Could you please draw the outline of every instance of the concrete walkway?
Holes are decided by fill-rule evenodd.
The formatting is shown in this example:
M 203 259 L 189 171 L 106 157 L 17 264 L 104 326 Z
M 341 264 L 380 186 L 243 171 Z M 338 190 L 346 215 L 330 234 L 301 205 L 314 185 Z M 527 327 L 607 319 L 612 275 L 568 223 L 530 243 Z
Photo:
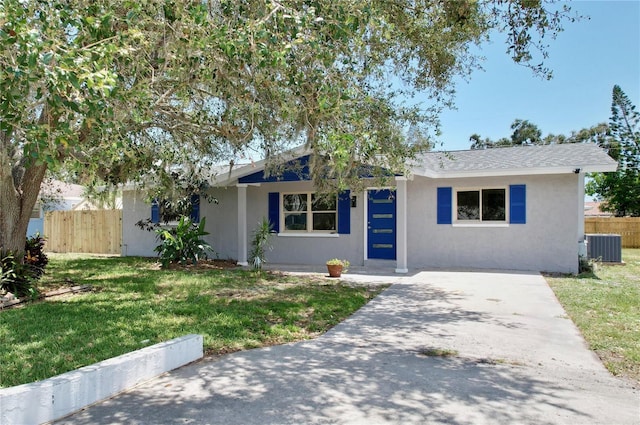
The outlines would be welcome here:
M 347 320 L 316 340 L 231 354 L 184 367 L 59 422 L 74 424 L 256 424 L 357 423 L 536 424 L 640 424 L 640 392 L 629 383 L 611 376 L 589 349 L 541 276 L 534 274 L 498 273 L 422 272 L 408 277 L 388 277 L 397 283 Z M 347 275 L 346 280 L 377 281 L 388 279 L 380 276 Z M 453 354 L 449 357 L 431 356 L 433 352 Z

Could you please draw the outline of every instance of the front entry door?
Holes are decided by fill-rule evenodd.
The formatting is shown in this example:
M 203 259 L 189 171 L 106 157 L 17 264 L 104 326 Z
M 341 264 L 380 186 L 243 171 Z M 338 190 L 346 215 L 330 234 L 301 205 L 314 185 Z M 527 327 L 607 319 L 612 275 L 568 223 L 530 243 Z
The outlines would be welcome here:
M 396 259 L 396 206 L 395 191 L 387 189 L 381 190 L 372 190 L 368 191 L 368 207 L 367 222 L 368 231 L 367 246 L 367 259 Z

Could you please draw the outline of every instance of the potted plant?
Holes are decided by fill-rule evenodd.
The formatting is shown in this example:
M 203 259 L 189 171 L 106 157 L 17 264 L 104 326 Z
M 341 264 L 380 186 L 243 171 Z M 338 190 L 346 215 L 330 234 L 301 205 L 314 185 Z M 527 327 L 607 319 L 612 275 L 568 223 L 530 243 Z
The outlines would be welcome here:
M 344 259 L 333 258 L 335 259 L 328 260 L 326 263 L 330 277 L 340 277 L 342 272 L 347 272 L 350 265 L 350 261 Z

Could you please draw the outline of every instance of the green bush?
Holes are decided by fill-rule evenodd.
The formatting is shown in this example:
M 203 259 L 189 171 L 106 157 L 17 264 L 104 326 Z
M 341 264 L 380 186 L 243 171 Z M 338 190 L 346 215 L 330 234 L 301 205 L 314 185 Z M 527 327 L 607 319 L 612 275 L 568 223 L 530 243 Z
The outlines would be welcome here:
M 0 253 L 0 289 L 10 292 L 19 298 L 28 297 L 37 297 L 36 281 L 43 275 L 49 259 L 43 251 L 45 239 L 38 234 L 34 236 L 26 239 L 24 256 L 22 262 L 16 260 L 14 254 L 10 252 Z
M 16 261 L 13 253 L 6 253 L 0 256 L 0 285 L 2 290 L 10 292 L 19 298 L 27 296 L 33 297 L 37 295 L 35 284 L 36 280 L 33 270 L 29 265 Z
M 189 217 L 181 216 L 176 228 L 163 229 L 161 228 L 156 230 L 157 239 L 162 243 L 154 249 L 158 253 L 162 267 L 166 268 L 172 263 L 186 264 L 189 262 L 196 264 L 200 258 L 207 258 L 207 252 L 214 252 L 212 248 L 202 237 L 209 234 L 204 230 L 205 224 L 205 218 L 202 219 L 199 224 L 193 223 Z
M 25 246 L 25 251 L 24 264 L 28 265 L 32 270 L 34 279 L 38 279 L 43 275 L 49 260 L 44 251 L 44 247 L 46 240 L 37 233 L 32 238 L 27 238 Z
M 263 218 L 257 227 L 253 234 L 252 245 L 252 249 L 250 257 L 253 268 L 257 270 L 261 270 L 263 265 L 266 261 L 265 251 L 270 248 L 268 242 L 273 226 L 267 218 Z

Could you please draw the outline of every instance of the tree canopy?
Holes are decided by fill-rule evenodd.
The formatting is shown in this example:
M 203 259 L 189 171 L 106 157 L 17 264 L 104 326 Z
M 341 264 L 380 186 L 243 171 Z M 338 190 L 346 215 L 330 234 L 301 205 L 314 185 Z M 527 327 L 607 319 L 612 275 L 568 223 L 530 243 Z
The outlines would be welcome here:
M 542 132 L 537 125 L 527 120 L 515 119 L 511 126 L 512 132 L 510 138 L 504 137 L 494 141 L 489 138 L 484 138 L 476 133 L 472 134 L 469 139 L 471 143 L 470 149 L 487 149 L 499 147 L 530 145 L 541 145 L 552 144 L 592 142 L 605 147 L 609 131 L 609 127 L 606 123 L 602 123 L 576 131 L 572 131 L 570 135 L 562 135 L 548 134 L 542 138 Z
M 547 39 L 562 30 L 563 21 L 572 20 L 568 8 L 537 1 L 323 0 L 5 0 L 0 3 L 0 235 L 0 250 L 21 251 L 29 216 L 46 172 L 64 172 L 79 182 L 119 184 L 130 180 L 170 189 L 178 182 L 195 188 L 207 179 L 212 165 L 262 157 L 269 159 L 294 145 L 304 144 L 314 150 L 313 176 L 320 189 L 341 189 L 357 182 L 352 164 L 356 161 L 384 165 L 386 169 L 401 171 L 407 158 L 427 148 L 437 128 L 438 110 L 451 102 L 453 76 L 469 74 L 479 63 L 469 47 L 483 42 L 494 29 L 506 38 L 506 51 L 516 63 L 530 67 L 541 76 L 551 75 L 544 65 Z M 429 100 L 418 107 L 405 101 L 419 94 Z
M 613 212 L 618 216 L 640 216 L 640 115 L 630 100 L 619 86 L 615 85 L 612 92 L 611 116 L 609 126 L 609 133 L 602 146 L 606 148 L 610 156 L 618 162 L 618 170 L 614 173 L 599 173 L 592 176 L 593 178 L 586 186 L 587 193 L 596 196 L 605 201 L 601 208 L 605 211 Z

